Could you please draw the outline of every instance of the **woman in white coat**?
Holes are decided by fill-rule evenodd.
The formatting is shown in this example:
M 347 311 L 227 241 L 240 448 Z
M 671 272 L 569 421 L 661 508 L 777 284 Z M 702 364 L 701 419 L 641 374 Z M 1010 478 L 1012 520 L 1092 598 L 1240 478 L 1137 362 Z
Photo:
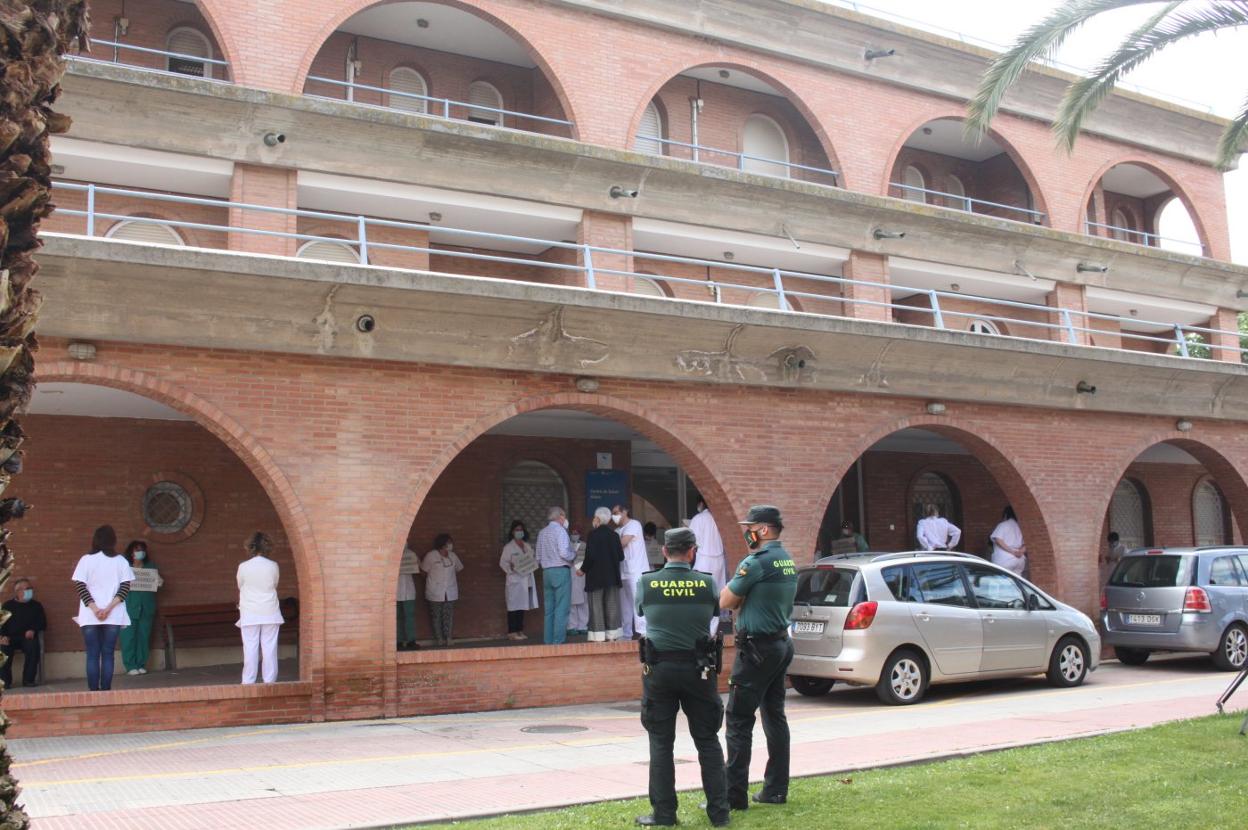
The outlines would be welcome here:
M 525 572 L 520 567 L 521 563 L 534 562 L 535 552 L 528 542 L 529 535 L 523 522 L 517 519 L 513 521 L 509 530 L 509 539 L 502 549 L 499 566 L 505 574 L 505 600 L 507 609 L 508 639 L 524 641 L 527 637 L 524 632 L 524 615 L 526 611 L 537 609 L 539 604 L 534 573 L 536 569 Z
M 126 601 L 134 575 L 128 561 L 116 551 L 116 534 L 112 526 L 104 525 L 95 530 L 92 541 L 92 553 L 85 555 L 79 560 L 71 578 L 80 601 L 75 621 L 81 627 L 86 653 L 86 672 L 89 691 L 110 691 L 114 670 L 114 652 L 120 631 L 132 623 L 127 611 Z
M 243 647 L 242 684 L 255 684 L 259 668 L 265 684 L 276 682 L 278 674 L 278 633 L 284 620 L 280 611 L 277 588 L 281 572 L 277 563 L 268 557 L 274 547 L 271 539 L 264 533 L 257 531 L 248 538 L 244 546 L 250 558 L 240 564 L 236 576 L 239 593 L 239 619 L 236 625 L 240 629 Z
M 459 596 L 457 574 L 464 569 L 463 563 L 454 552 L 453 540 L 450 534 L 442 533 L 435 537 L 433 549 L 426 553 L 421 563 L 421 570 L 426 576 L 425 596 L 430 612 L 434 641 L 437 646 L 450 646 L 453 641 L 453 618 L 454 606 Z
M 1006 506 L 1003 512 L 1002 520 L 991 533 L 991 540 L 993 545 L 992 562 L 1022 576 L 1027 564 L 1027 550 L 1020 527 L 1011 506 Z

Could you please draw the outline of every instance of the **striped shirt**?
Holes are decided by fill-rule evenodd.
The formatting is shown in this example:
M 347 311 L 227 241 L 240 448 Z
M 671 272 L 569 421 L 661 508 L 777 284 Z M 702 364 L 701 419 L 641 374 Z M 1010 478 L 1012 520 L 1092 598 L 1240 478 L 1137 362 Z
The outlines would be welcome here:
M 571 544 L 570 536 L 562 524 L 556 521 L 552 521 L 539 532 L 536 543 L 536 556 L 538 564 L 542 569 L 570 566 L 575 558 L 575 552 Z

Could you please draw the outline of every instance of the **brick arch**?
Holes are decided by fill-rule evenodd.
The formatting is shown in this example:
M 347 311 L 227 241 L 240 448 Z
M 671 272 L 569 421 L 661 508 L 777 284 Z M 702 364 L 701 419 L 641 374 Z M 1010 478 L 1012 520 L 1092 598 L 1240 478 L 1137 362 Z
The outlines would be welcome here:
M 1100 509 L 1093 516 L 1104 516 L 1108 510 L 1113 491 L 1119 480 L 1126 476 L 1128 467 L 1147 449 L 1163 443 L 1178 447 L 1196 458 L 1221 491 L 1227 506 L 1242 532 L 1248 532 L 1248 480 L 1226 453 L 1209 443 L 1193 438 L 1176 436 L 1173 428 L 1153 433 L 1127 447 L 1110 468 L 1112 480 L 1100 488 L 1104 498 L 1094 498 L 1091 507 Z M 1191 492 L 1187 496 L 1190 511 Z M 1096 493 L 1096 487 L 1089 491 Z
M 1053 226 L 1053 218 L 1048 207 L 1048 201 L 1040 184 L 1031 167 L 1017 148 L 1015 143 L 1008 138 L 999 129 L 989 128 L 986 135 L 1001 146 L 1023 178 L 1030 192 L 1032 199 L 1032 209 L 1044 213 L 1044 226 Z M 965 111 L 946 108 L 932 108 L 912 123 L 902 132 L 888 156 L 887 164 L 882 172 L 881 195 L 889 196 L 893 169 L 904 145 L 914 133 L 930 122 L 944 120 L 965 121 Z
M 746 62 L 739 58 L 728 61 L 716 53 L 706 55 L 704 60 L 679 58 L 657 67 L 653 75 L 658 81 L 652 81 L 636 107 L 629 122 L 624 144 L 625 148 L 631 148 L 647 105 L 654 100 L 660 90 L 675 77 L 688 70 L 709 67 L 722 68 L 743 72 L 774 87 L 793 105 L 814 133 L 833 170 L 839 174 L 837 180 L 840 187 L 849 189 L 845 172 L 842 168 L 829 134 L 822 121 L 800 95 L 795 92 L 793 86 L 779 79 L 774 71 L 776 67 L 764 68 L 758 63 Z M 794 138 L 785 127 L 780 125 L 791 145 Z
M 958 425 L 948 416 L 915 415 L 891 422 L 857 440 L 853 451 L 829 466 L 830 474 L 820 503 L 825 506 L 830 503 L 837 487 L 857 459 L 878 442 L 892 434 L 906 428 L 919 428 L 937 433 L 960 444 L 986 468 L 1015 510 L 1026 541 L 1032 579 L 1052 593 L 1060 594 L 1070 576 L 1058 565 L 1053 538 L 1044 508 L 1034 495 L 1035 490 L 1025 470 L 1019 469 L 1001 448 L 1005 443 L 980 423 Z
M 570 392 L 542 395 L 520 399 L 486 414 L 462 430 L 413 482 L 413 494 L 392 532 L 392 540 L 385 548 L 389 550 L 402 550 L 413 521 L 438 479 L 460 453 L 490 429 L 518 415 L 548 409 L 572 409 L 597 415 L 623 424 L 650 438 L 673 457 L 687 473 L 707 503 L 713 514 L 719 517 L 721 534 L 727 542 L 733 537 L 724 533 L 725 522 L 736 514 L 734 507 L 738 502 L 730 486 L 720 483 L 724 479 L 708 459 L 713 457 L 694 437 L 673 425 L 660 413 L 627 399 L 610 395 Z M 400 561 L 396 555 L 379 571 L 379 580 L 373 596 L 390 596 L 398 577 Z M 395 632 L 390 604 L 383 604 L 382 619 L 386 654 L 395 652 Z
M 1192 221 L 1206 257 L 1211 253 L 1210 241 L 1206 226 L 1187 188 L 1182 185 L 1176 177 L 1142 156 L 1126 153 L 1103 164 L 1090 180 L 1078 205 L 1078 210 L 1081 211 L 1076 227 L 1084 228 L 1084 219 L 1096 188 L 1111 169 L 1122 164 L 1129 164 L 1141 167 L 1157 176 L 1169 187 L 1174 197 L 1180 200 Z M 1139 230 L 1145 230 L 1143 217 L 1139 217 Z M 1111 224 L 1107 216 L 1102 218 L 1106 224 Z M 1160 216 L 1161 206 L 1156 214 Z
M 571 133 L 573 139 L 579 139 L 580 119 L 563 82 L 543 53 L 534 44 L 534 38 L 524 33 L 531 28 L 520 22 L 517 15 L 510 15 L 500 4 L 490 3 L 488 12 L 485 3 L 466 0 L 430 0 L 468 13 L 490 24 L 524 47 L 551 86 L 567 121 L 572 122 Z M 291 92 L 301 94 L 314 59 L 334 32 L 355 14 L 375 6 L 405 1 L 398 0 L 350 0 L 334 7 L 332 16 L 311 36 L 309 48 L 302 57 L 294 75 Z
M 37 375 L 40 382 L 67 382 L 112 388 L 137 394 L 176 409 L 218 438 L 238 457 L 255 477 L 274 506 L 290 544 L 295 561 L 300 603 L 300 678 L 306 680 L 320 672 L 323 659 L 324 584 L 310 521 L 289 480 L 267 450 L 242 424 L 209 401 L 175 384 L 147 372 L 95 363 L 59 361 L 39 365 Z

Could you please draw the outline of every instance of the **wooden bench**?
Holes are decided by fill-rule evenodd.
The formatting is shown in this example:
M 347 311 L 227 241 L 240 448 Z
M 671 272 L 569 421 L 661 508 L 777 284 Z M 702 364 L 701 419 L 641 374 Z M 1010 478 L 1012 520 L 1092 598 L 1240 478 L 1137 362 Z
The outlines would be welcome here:
M 236 605 L 231 602 L 167 607 L 160 610 L 160 628 L 164 631 L 165 669 L 177 669 L 176 646 L 188 641 L 223 640 L 238 641 L 238 629 L 236 625 L 239 613 Z M 281 612 L 285 620 L 281 630 L 288 642 L 293 638 L 298 659 L 299 604 L 297 598 L 289 597 L 280 601 Z

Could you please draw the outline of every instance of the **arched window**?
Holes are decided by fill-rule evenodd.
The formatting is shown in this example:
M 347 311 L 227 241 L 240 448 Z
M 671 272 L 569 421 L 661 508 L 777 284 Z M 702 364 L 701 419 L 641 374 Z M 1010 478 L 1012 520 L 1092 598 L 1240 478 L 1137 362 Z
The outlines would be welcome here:
M 666 297 L 668 296 L 657 280 L 646 276 L 633 276 L 628 279 L 628 289 L 629 293 L 654 297 Z
M 169 33 L 166 43 L 166 51 L 181 57 L 168 56 L 166 69 L 171 72 L 199 77 L 213 78 L 212 65 L 204 61 L 193 60 L 196 58 L 212 58 L 212 48 L 207 38 L 198 30 L 188 27 L 179 27 Z
M 153 245 L 182 246 L 186 243 L 176 230 L 166 223 L 154 220 L 133 219 L 121 221 L 115 224 L 104 234 L 108 238 Z
M 547 512 L 552 505 L 568 508 L 567 490 L 563 479 L 554 469 L 543 463 L 535 461 L 522 461 L 510 468 L 502 479 L 500 530 L 499 538 L 505 539 L 509 525 L 516 519 L 523 521 L 530 535 L 530 544 L 534 544 L 538 532 L 547 525 Z
M 344 242 L 338 242 L 318 240 L 308 242 L 301 246 L 295 255 L 299 258 L 331 262 L 354 264 L 360 264 L 360 259 L 356 248 Z
M 944 191 L 951 195 L 946 198 L 947 206 L 962 211 L 971 211 L 971 204 L 969 200 L 965 198 L 965 189 L 961 180 L 955 176 L 950 175 L 947 180 Z
M 1194 543 L 1198 546 L 1230 544 L 1232 540 L 1229 526 L 1228 513 L 1223 495 L 1215 483 L 1208 477 L 1199 482 L 1193 492 Z
M 1126 211 L 1121 208 L 1117 208 L 1112 212 L 1111 226 L 1112 224 L 1111 234 L 1114 239 L 1124 241 L 1135 242 L 1140 241 L 1139 236 L 1134 231 L 1136 230 L 1131 217 Z
M 473 122 L 498 126 L 503 126 L 503 114 L 499 112 L 503 107 L 503 101 L 501 93 L 490 83 L 483 81 L 477 81 L 470 84 L 468 102 L 472 107 L 468 113 L 468 120 Z
M 744 127 L 742 142 L 742 151 L 745 156 L 742 167 L 745 171 L 778 177 L 789 177 L 789 149 L 787 139 L 782 129 L 774 120 L 764 115 L 756 114 L 748 118 Z
M 647 154 L 664 155 L 663 134 L 663 126 L 661 113 L 656 103 L 652 100 L 645 109 L 634 143 L 634 150 Z
M 1151 529 L 1149 525 L 1146 498 L 1140 485 L 1130 479 L 1124 478 L 1118 484 L 1111 499 L 1109 517 L 1109 531 L 1118 533 L 1123 544 L 1130 548 L 1144 547 L 1151 544 Z
M 940 515 L 956 525 L 961 526 L 960 504 L 953 486 L 947 477 L 938 472 L 926 471 L 918 475 L 912 483 L 910 492 L 911 520 L 908 535 L 912 545 L 918 544 L 915 535 L 918 521 L 925 516 L 928 505 L 934 505 L 940 510 Z
M 1000 331 L 996 325 L 990 321 L 982 319 L 973 319 L 968 326 L 968 331 L 972 333 L 994 336 L 1000 336 Z
M 390 94 L 389 99 L 389 107 L 396 109 L 409 112 L 427 113 L 427 101 L 423 98 L 409 96 L 424 96 L 428 94 L 426 82 L 419 72 L 409 67 L 397 67 L 390 72 L 389 81 L 389 87 L 393 93 L 408 93 L 406 94 Z
M 926 182 L 921 170 L 912 165 L 908 165 L 903 169 L 902 184 L 906 186 L 903 190 L 903 199 L 914 202 L 927 203 Z
M 747 301 L 747 305 L 751 307 L 765 309 L 782 310 L 779 294 L 773 291 L 760 291 L 753 294 Z

